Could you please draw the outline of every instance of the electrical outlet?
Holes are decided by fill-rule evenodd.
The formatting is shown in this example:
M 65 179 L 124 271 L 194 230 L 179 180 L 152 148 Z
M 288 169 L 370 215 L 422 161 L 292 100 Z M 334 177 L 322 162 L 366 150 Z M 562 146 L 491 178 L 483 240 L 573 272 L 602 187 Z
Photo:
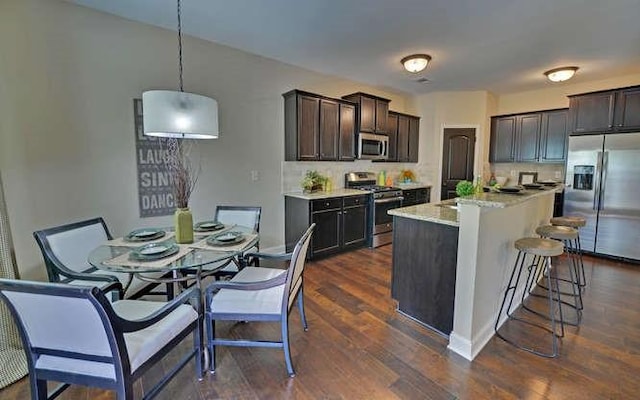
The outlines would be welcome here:
M 259 180 L 259 171 L 255 170 L 252 170 L 251 173 L 251 181 L 255 181 L 254 182 Z
M 516 170 L 512 170 L 511 169 L 510 174 L 512 177 L 516 177 L 517 176 L 517 172 Z
M 555 171 L 555 177 L 556 179 L 560 179 L 562 178 L 562 174 L 561 171 Z

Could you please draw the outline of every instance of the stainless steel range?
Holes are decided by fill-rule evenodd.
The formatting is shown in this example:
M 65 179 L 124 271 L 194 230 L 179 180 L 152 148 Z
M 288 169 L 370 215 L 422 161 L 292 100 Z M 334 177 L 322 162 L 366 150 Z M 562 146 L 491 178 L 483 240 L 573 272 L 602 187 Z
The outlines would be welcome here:
M 393 187 L 376 185 L 376 174 L 371 172 L 350 172 L 345 175 L 345 188 L 356 189 L 370 191 L 369 202 L 369 213 L 367 226 L 369 230 L 369 247 L 378 247 L 387 244 L 392 243 L 393 217 L 387 214 L 388 210 L 401 207 L 403 199 L 401 189 Z

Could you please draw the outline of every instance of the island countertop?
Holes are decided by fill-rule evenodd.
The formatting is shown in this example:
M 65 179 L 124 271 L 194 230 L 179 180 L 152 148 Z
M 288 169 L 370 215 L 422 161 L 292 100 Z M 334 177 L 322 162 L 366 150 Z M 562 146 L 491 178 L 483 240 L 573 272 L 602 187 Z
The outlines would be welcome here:
M 477 205 L 482 207 L 501 208 L 509 207 L 519 204 L 532 198 L 547 194 L 551 191 L 553 192 L 562 191 L 564 187 L 563 185 L 559 185 L 555 186 L 544 186 L 540 189 L 526 189 L 516 193 L 485 192 L 466 197 L 460 197 L 455 199 L 458 204 L 466 204 Z
M 450 206 L 456 206 L 452 200 L 436 204 L 428 203 L 411 206 L 392 209 L 387 212 L 390 215 L 431 222 L 453 226 L 459 226 L 458 211 Z
M 461 197 L 443 201 L 439 203 L 430 203 L 393 209 L 388 211 L 389 216 L 390 215 L 420 220 L 454 226 L 459 226 L 459 212 L 454 207 L 458 204 L 467 204 L 490 208 L 504 208 L 517 205 L 530 199 L 544 195 L 550 192 L 563 191 L 563 185 L 556 186 L 546 186 L 540 189 L 524 190 L 518 193 L 509 193 L 487 192 L 467 197 Z

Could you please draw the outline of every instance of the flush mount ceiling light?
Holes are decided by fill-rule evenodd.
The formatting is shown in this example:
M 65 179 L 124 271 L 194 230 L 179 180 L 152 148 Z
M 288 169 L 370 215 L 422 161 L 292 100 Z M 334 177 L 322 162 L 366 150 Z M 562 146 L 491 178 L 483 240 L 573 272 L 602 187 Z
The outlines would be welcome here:
M 401 63 L 407 71 L 413 73 L 417 73 L 425 69 L 431 59 L 431 56 L 424 54 L 415 54 L 402 58 Z
M 179 69 L 179 91 L 161 90 L 152 90 L 143 92 L 143 123 L 144 135 L 174 139 L 214 139 L 219 137 L 218 120 L 218 104 L 216 100 L 208 97 L 183 91 L 183 83 L 182 35 L 181 30 L 181 0 L 177 0 L 178 63 Z
M 568 67 L 563 67 L 552 69 L 548 71 L 544 72 L 544 74 L 550 81 L 555 82 L 560 82 L 565 81 L 571 78 L 579 68 L 574 66 L 570 66 Z

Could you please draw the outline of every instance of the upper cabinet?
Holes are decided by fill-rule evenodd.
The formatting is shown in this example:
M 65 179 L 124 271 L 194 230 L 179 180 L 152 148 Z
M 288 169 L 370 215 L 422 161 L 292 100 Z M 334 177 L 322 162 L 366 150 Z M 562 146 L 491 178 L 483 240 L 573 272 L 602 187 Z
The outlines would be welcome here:
M 490 161 L 498 163 L 503 162 L 509 163 L 514 162 L 538 162 L 561 163 L 566 159 L 568 128 L 568 109 L 561 109 L 521 114 L 491 117 Z
M 389 158 L 385 161 L 396 162 L 418 162 L 419 134 L 419 123 L 420 117 L 389 111 L 388 125 L 389 147 Z
M 285 105 L 285 161 L 350 161 L 355 159 L 356 115 L 356 107 L 353 103 L 342 100 L 329 98 L 315 94 L 301 91 L 295 90 L 283 94 Z
M 570 97 L 571 133 L 576 134 L 593 134 L 623 132 L 636 131 L 640 129 L 640 86 L 575 95 Z
M 348 95 L 342 97 L 343 99 L 357 104 L 359 109 L 358 114 L 358 132 L 364 132 L 371 133 L 386 134 L 388 130 L 387 125 L 389 105 L 390 100 L 364 93 L 359 92 Z

